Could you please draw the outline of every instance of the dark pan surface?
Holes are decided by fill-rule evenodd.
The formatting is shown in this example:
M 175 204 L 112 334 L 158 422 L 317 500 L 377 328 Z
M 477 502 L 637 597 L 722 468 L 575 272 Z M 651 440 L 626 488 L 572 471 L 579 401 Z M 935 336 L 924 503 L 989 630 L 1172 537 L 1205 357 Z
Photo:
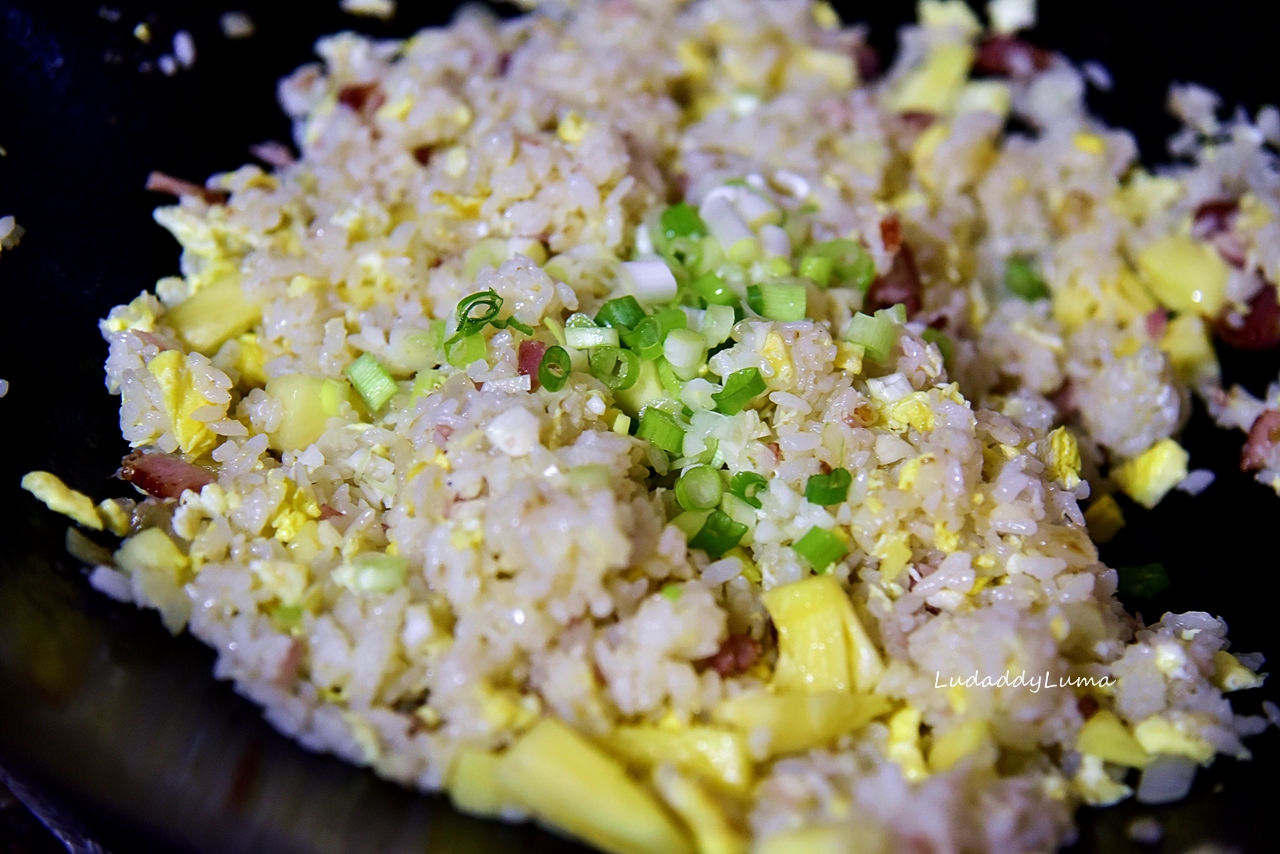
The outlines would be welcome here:
M 396 36 L 445 19 L 450 4 L 404 1 L 393 26 L 342 16 L 335 0 L 249 8 L 259 30 L 249 41 L 229 42 L 218 32 L 217 15 L 234 5 L 174 0 L 111 3 L 123 13 L 117 23 L 100 18 L 98 1 L 0 0 L 0 146 L 0 215 L 13 213 L 28 230 L 19 248 L 0 257 L 0 375 L 13 384 L 0 406 L 4 443 L 0 471 L 0 774 L 70 840 L 91 838 L 117 854 L 136 852 L 569 852 L 583 849 L 531 828 L 502 826 L 458 815 L 442 799 L 416 795 L 331 758 L 309 754 L 269 729 L 253 706 L 210 676 L 213 654 L 189 637 L 170 638 L 154 615 L 114 604 L 91 590 L 61 545 L 65 524 L 16 488 L 22 472 L 49 469 L 91 495 L 128 494 L 110 477 L 126 447 L 118 437 L 115 402 L 103 389 L 97 318 L 176 269 L 177 247 L 149 216 L 160 199 L 141 190 L 151 168 L 196 180 L 247 161 L 246 145 L 289 134 L 274 101 L 274 80 L 308 59 L 314 37 L 343 28 Z M 1173 122 L 1162 115 L 1169 80 L 1200 80 L 1253 109 L 1280 94 L 1271 66 L 1273 35 L 1254 4 L 1231 0 L 1185 10 L 1168 3 L 1049 2 L 1035 38 L 1078 59 L 1099 59 L 1113 71 L 1118 91 L 1093 97 L 1109 122 L 1135 128 L 1148 163 L 1158 159 Z M 1230 622 L 1235 650 L 1280 654 L 1273 600 L 1260 588 L 1277 569 L 1275 537 L 1280 498 L 1235 470 L 1242 437 L 1216 432 L 1198 410 L 1185 437 L 1195 467 L 1213 468 L 1219 480 L 1198 499 L 1175 493 L 1153 514 L 1129 509 L 1130 526 L 1103 553 L 1112 566 L 1162 560 L 1175 584 L 1155 601 L 1132 603 L 1152 621 L 1167 609 L 1212 611 Z M 1274 729 L 1253 741 L 1254 763 L 1220 760 L 1200 777 L 1188 801 L 1154 809 L 1129 802 L 1111 810 L 1082 812 L 1079 851 L 1183 851 L 1210 840 L 1247 852 L 1274 850 L 1274 780 L 1280 740 Z M 179 27 L 195 34 L 197 66 L 172 78 L 138 72 L 139 62 L 155 61 Z M 890 50 L 893 28 L 911 15 L 911 3 L 843 5 L 846 19 L 870 19 L 876 43 Z M 1225 353 L 1226 377 L 1260 391 L 1280 366 L 1280 359 Z M 1128 820 L 1153 814 L 1166 828 L 1162 844 L 1145 848 L 1124 837 Z M 1237 708 L 1251 712 L 1280 693 L 1274 685 L 1237 696 Z M 149 18 L 156 38 L 146 47 L 129 35 L 134 24 Z

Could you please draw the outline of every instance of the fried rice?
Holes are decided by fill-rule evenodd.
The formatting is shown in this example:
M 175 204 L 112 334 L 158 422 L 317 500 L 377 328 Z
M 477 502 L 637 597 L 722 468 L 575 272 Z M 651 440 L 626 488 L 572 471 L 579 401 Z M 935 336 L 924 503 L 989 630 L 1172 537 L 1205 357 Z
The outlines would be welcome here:
M 535 820 L 610 852 L 1048 851 L 1071 839 L 1076 806 L 1175 800 L 1218 754 L 1242 758 L 1264 720 L 1235 714 L 1223 694 L 1261 684 L 1261 656 L 1229 653 L 1224 621 L 1196 611 L 1145 625 L 1117 601 L 1118 573 L 1099 562 L 1096 544 L 1123 525 L 1123 510 L 1208 485 L 1176 440 L 1196 393 L 1227 423 L 1249 429 L 1280 404 L 1221 389 L 1211 330 L 1257 332 L 1256 307 L 1280 276 L 1275 110 L 1219 121 L 1215 96 L 1193 86 L 1173 90 L 1181 163 L 1153 173 L 1140 166 L 1133 138 L 1087 113 L 1085 72 L 1017 37 L 1030 4 L 993 2 L 988 28 L 962 3 L 924 0 L 891 68 L 874 77 L 865 30 L 842 25 L 828 6 L 795 0 L 608 1 L 543 7 L 508 21 L 468 6 L 451 25 L 392 42 L 338 33 L 278 89 L 300 156 L 275 143 L 269 172 L 251 164 L 197 186 L 155 178 L 181 201 L 155 215 L 183 246 L 181 270 L 103 320 L 107 379 L 131 453 L 120 472 L 149 496 L 96 503 L 41 472 L 23 484 L 83 526 L 125 538 L 90 580 L 103 593 L 158 610 L 171 632 L 189 631 L 217 651 L 216 677 L 231 680 L 283 734 L 488 817 Z M 1280 412 L 1256 442 L 1259 478 L 1280 484 Z

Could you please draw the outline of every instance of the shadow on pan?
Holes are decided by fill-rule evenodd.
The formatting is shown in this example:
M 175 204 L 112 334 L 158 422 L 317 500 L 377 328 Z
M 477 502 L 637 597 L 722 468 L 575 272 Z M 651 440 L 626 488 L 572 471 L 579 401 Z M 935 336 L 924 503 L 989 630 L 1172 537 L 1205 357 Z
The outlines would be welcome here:
M 289 138 L 288 124 L 274 102 L 274 80 L 308 59 L 316 36 L 345 28 L 392 36 L 446 20 L 450 5 L 404 2 L 392 25 L 342 16 L 333 0 L 292 7 L 185 2 L 115 3 L 116 21 L 95 2 L 0 1 L 0 199 L 0 214 L 15 214 L 28 231 L 20 247 L 0 258 L 0 374 L 12 384 L 0 407 L 5 443 L 0 458 L 0 560 L 0 778 L 41 814 L 72 851 L 342 854 L 361 852 L 570 852 L 584 849 L 530 827 L 508 827 L 459 815 L 442 799 L 414 794 L 326 756 L 308 753 L 272 731 L 253 706 L 210 676 L 214 655 L 189 637 L 170 638 L 152 613 L 119 606 L 94 593 L 62 547 L 64 524 L 16 489 L 22 472 L 47 468 L 88 494 L 127 493 L 110 477 L 126 448 L 118 437 L 115 403 L 100 383 L 105 347 L 96 333 L 96 319 L 177 269 L 177 247 L 149 218 L 159 199 L 141 190 L 151 168 L 195 180 L 245 163 L 250 143 Z M 1257 12 L 1241 0 L 1219 2 L 1212 13 L 1183 14 L 1169 3 L 1091 3 L 1044 3 L 1036 40 L 1080 60 L 1097 59 L 1111 69 L 1117 89 L 1090 97 L 1107 121 L 1135 129 L 1146 160 L 1156 162 L 1173 124 L 1162 111 L 1169 80 L 1200 80 L 1254 109 L 1280 93 L 1268 90 L 1267 27 L 1248 24 Z M 1130 512 L 1131 525 L 1103 553 L 1110 565 L 1163 561 L 1175 584 L 1155 601 L 1131 603 L 1153 620 L 1166 609 L 1205 609 L 1228 619 L 1238 651 L 1277 652 L 1270 603 L 1249 589 L 1276 566 L 1269 525 L 1280 500 L 1235 469 L 1241 437 L 1216 432 L 1198 409 L 1185 435 L 1194 467 L 1212 468 L 1219 479 L 1197 500 L 1176 493 L 1154 513 Z M 1242 851 L 1270 851 L 1274 821 L 1267 784 L 1280 754 L 1280 737 L 1272 730 L 1253 741 L 1255 763 L 1218 760 L 1183 803 L 1153 809 L 1132 803 L 1082 814 L 1078 851 L 1183 851 L 1209 841 Z M 843 7 L 846 19 L 870 21 L 876 46 L 891 53 L 894 28 L 912 16 L 911 3 Z M 1226 376 L 1260 391 L 1280 366 L 1280 358 L 1225 353 Z M 178 28 L 193 33 L 198 53 L 195 67 L 168 78 L 155 65 Z M 219 31 L 218 14 L 245 5 L 258 27 L 252 39 L 230 42 Z M 1158 818 L 1166 832 L 1158 846 L 1140 846 L 1125 837 L 1127 822 L 1144 814 Z M 1238 694 L 1237 707 L 1253 712 L 1276 689 Z M 151 27 L 150 45 L 131 35 L 140 21 Z

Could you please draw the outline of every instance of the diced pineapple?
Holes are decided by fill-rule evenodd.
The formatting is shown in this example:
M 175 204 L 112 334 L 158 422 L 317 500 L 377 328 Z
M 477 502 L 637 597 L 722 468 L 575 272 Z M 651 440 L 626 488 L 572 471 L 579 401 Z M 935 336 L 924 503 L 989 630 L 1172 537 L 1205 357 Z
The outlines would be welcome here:
M 748 839 L 731 824 L 718 804 L 697 782 L 682 775 L 669 765 L 662 765 L 653 774 L 654 785 L 666 803 L 683 821 L 692 833 L 698 854 L 746 854 L 748 847 Z
M 1212 682 L 1224 692 L 1252 689 L 1261 686 L 1265 680 L 1265 676 L 1254 672 L 1243 664 L 1232 654 L 1225 650 L 1218 650 L 1213 655 L 1214 672 Z
M 857 81 L 857 70 L 851 54 L 845 52 L 829 51 L 811 47 L 802 46 L 793 50 L 785 67 L 783 84 L 787 89 L 803 88 L 814 83 L 839 91 L 846 90 L 853 87 Z
M 1174 439 L 1166 438 L 1157 442 L 1137 457 L 1126 461 L 1111 470 L 1111 477 L 1123 491 L 1139 504 L 1149 509 L 1155 507 L 1169 491 L 1187 476 L 1189 455 Z
M 779 656 L 772 686 L 782 691 L 851 691 L 870 692 L 884 671 L 883 661 L 857 615 L 847 594 L 836 579 L 829 575 L 820 575 L 771 589 L 762 595 L 762 601 L 770 615 L 778 632 Z
M 324 431 L 329 418 L 339 415 L 342 403 L 349 400 L 349 386 L 343 381 L 300 375 L 286 375 L 269 379 L 265 389 L 267 394 L 281 403 L 282 415 L 277 429 L 269 435 L 272 448 L 282 451 L 303 449 L 317 441 Z
M 114 562 L 119 569 L 132 577 L 135 587 L 160 611 L 165 627 L 175 635 L 184 627 L 191 614 L 191 603 L 182 587 L 190 580 L 190 561 L 163 530 L 156 528 L 148 528 L 125 540 L 114 555 Z
M 890 109 L 900 112 L 916 111 L 937 114 L 947 114 L 956 101 L 964 85 L 974 54 L 973 48 L 966 44 L 944 44 L 933 49 L 923 64 L 909 72 L 889 100 Z
M 103 524 L 98 511 L 90 497 L 68 487 L 57 477 L 49 472 L 33 471 L 23 476 L 21 486 L 53 511 L 68 517 L 85 527 L 95 530 L 103 530 Z
M 448 783 L 448 790 L 454 806 L 463 812 L 486 818 L 494 818 L 517 810 L 501 790 L 498 778 L 498 771 L 502 758 L 496 754 L 479 750 L 464 750 L 459 755 Z
M 755 848 L 755 854 L 879 854 L 889 849 L 883 830 L 877 825 L 859 822 L 855 824 L 809 826 L 798 830 L 786 831 L 765 837 Z
M 647 726 L 622 726 L 613 729 L 599 741 L 605 749 L 631 766 L 649 770 L 664 762 L 671 763 L 681 770 L 709 780 L 732 791 L 745 792 L 752 780 L 752 764 L 748 754 L 745 737 L 739 732 L 700 726 L 676 729 L 664 729 Z
M 970 719 L 934 737 L 928 756 L 928 765 L 933 772 L 943 772 L 953 767 L 962 760 L 973 756 L 974 763 L 986 766 L 992 765 L 997 757 L 996 748 L 990 732 L 990 725 L 984 719 Z
M 770 755 L 794 753 L 826 745 L 841 735 L 855 731 L 891 709 L 891 703 L 887 698 L 876 695 L 858 695 L 840 692 L 776 694 L 758 692 L 739 696 L 722 703 L 713 713 L 714 719 L 738 729 L 749 737 L 759 730 L 766 730 L 770 736 L 768 751 Z
M 689 842 L 661 806 L 647 791 L 625 773 L 623 766 L 558 720 L 545 717 L 511 747 L 498 764 L 497 777 L 502 794 L 543 821 L 612 854 L 648 854 L 659 851 L 674 854 L 693 854 Z
M 1107 710 L 1100 710 L 1083 725 L 1077 739 L 1076 748 L 1079 752 L 1096 756 L 1108 762 L 1135 768 L 1144 768 L 1155 758 L 1149 754 L 1115 714 Z
M 920 745 L 920 728 L 922 721 L 922 713 L 917 709 L 909 705 L 895 712 L 889 720 L 889 736 L 887 751 L 889 759 L 898 764 L 905 778 L 913 782 L 925 778 L 928 772 Z
M 1194 718 L 1190 718 L 1173 721 L 1161 716 L 1151 716 L 1134 727 L 1133 735 L 1142 748 L 1151 754 L 1161 753 L 1186 756 L 1201 764 L 1208 763 L 1214 756 L 1217 750 L 1197 733 L 1187 731 L 1195 726 Z
M 211 356 L 225 341 L 248 331 L 261 318 L 261 308 L 246 299 L 238 277 L 230 276 L 203 288 L 171 310 L 166 319 L 189 347 Z
M 1229 268 L 1214 246 L 1183 235 L 1166 235 L 1149 244 L 1140 251 L 1137 258 L 1138 265 L 1153 293 L 1162 304 L 1176 312 L 1216 317 L 1225 303 Z
M 1124 527 L 1125 521 L 1121 507 L 1112 495 L 1105 494 L 1093 501 L 1085 511 L 1084 515 L 1090 536 L 1095 543 L 1102 544 L 1108 542 Z
M 1220 373 L 1219 363 L 1212 345 L 1207 325 L 1202 317 L 1190 313 L 1174 317 L 1167 325 L 1165 333 L 1159 346 L 1169 355 L 1173 368 L 1183 382 L 1194 385 L 1219 379 Z

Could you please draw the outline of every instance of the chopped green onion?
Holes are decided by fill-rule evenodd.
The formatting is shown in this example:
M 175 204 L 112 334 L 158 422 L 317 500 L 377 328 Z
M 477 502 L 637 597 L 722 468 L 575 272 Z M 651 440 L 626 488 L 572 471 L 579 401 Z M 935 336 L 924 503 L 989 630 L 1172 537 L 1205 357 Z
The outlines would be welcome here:
M 514 327 L 525 335 L 532 336 L 534 332 L 533 328 L 528 325 L 523 323 L 513 316 L 500 321 L 493 321 L 494 325 L 500 328 Z
M 682 531 L 685 535 L 687 540 L 691 540 L 701 529 L 710 515 L 710 511 L 685 511 L 673 518 L 670 523 Z
M 726 379 L 722 391 L 711 395 L 716 402 L 716 411 L 726 415 L 737 415 L 754 398 L 765 391 L 767 387 L 758 368 L 752 367 L 733 372 Z
M 689 548 L 702 550 L 713 560 L 718 560 L 726 552 L 738 544 L 748 529 L 746 525 L 736 522 L 724 512 L 718 509 L 711 512 L 702 527 L 688 543 Z
M 271 617 L 273 627 L 280 631 L 291 633 L 302 628 L 302 623 L 305 612 L 301 607 L 295 606 L 280 605 L 273 610 Z
M 558 391 L 564 387 L 571 372 L 571 360 L 566 350 L 559 346 L 552 346 L 546 349 L 538 369 L 538 378 L 541 386 L 552 392 Z
M 622 339 L 630 349 L 636 352 L 645 360 L 654 360 L 663 354 L 663 342 L 672 330 L 687 327 L 687 317 L 682 309 L 671 309 L 644 318 L 630 331 L 622 335 Z
M 717 273 L 712 271 L 704 274 L 693 281 L 691 285 L 693 292 L 709 305 L 723 305 L 730 306 L 738 301 L 732 290 L 728 287 Z
M 836 239 L 817 244 L 808 250 L 805 257 L 814 258 L 830 258 L 833 262 L 832 269 L 836 278 L 843 284 L 865 291 L 874 280 L 876 273 L 874 261 L 866 250 L 856 241 L 845 239 Z
M 927 342 L 935 344 L 938 348 L 946 364 L 952 361 L 953 345 L 951 339 L 944 333 L 939 330 L 931 328 L 927 328 L 922 332 L 921 337 Z
M 421 396 L 429 393 L 442 384 L 444 380 L 443 374 L 439 370 L 427 369 L 417 373 L 414 378 L 411 395 L 414 400 Z
M 444 350 L 447 362 L 455 368 L 464 368 L 474 362 L 485 358 L 487 350 L 485 336 L 478 334 L 460 337 L 456 335 L 446 342 Z
M 735 313 L 731 307 L 726 305 L 712 304 L 705 310 L 699 330 L 704 339 L 706 346 L 715 347 L 728 339 L 732 331 L 736 318 Z
M 816 505 L 827 506 L 841 503 L 846 500 L 852 479 L 850 474 L 845 468 L 835 468 L 830 473 L 811 476 L 806 484 L 805 497 L 808 502 Z
M 755 509 L 761 509 L 762 503 L 756 495 L 761 488 L 767 488 L 768 479 L 757 473 L 748 471 L 735 474 L 730 482 L 729 491 Z
M 663 355 L 681 379 L 691 379 L 706 360 L 706 342 L 700 333 L 690 329 L 684 328 L 670 331 L 663 344 Z
M 371 412 L 377 412 L 397 393 L 398 387 L 390 374 L 372 353 L 365 352 L 348 366 L 344 372 L 362 398 Z
M 1013 294 L 1028 302 L 1033 302 L 1049 296 L 1049 291 L 1043 279 L 1027 260 L 1019 258 L 1009 258 L 1006 263 L 1005 274 L 1005 284 L 1008 290 Z
M 1143 599 L 1152 597 L 1169 587 L 1171 582 L 1164 566 L 1158 562 L 1141 566 L 1117 567 L 1119 580 L 1117 593 L 1121 596 Z
M 676 583 L 667 583 L 660 588 L 660 592 L 663 597 L 673 602 L 678 601 L 682 593 L 682 587 Z
M 463 298 L 457 305 L 457 329 L 454 337 L 472 335 L 478 332 L 486 325 L 496 319 L 503 303 L 503 298 L 493 291 L 489 290 L 471 294 Z M 478 307 L 479 313 L 474 313 Z
M 664 358 L 659 358 L 654 362 L 661 386 L 670 398 L 679 400 L 683 394 L 684 382 L 678 375 L 672 365 Z
M 831 257 L 815 255 L 809 255 L 802 258 L 799 269 L 799 275 L 812 280 L 821 288 L 826 288 L 829 284 L 835 269 L 835 260 Z
M 407 560 L 402 557 L 378 553 L 366 553 L 357 556 L 351 561 L 350 588 L 356 591 L 367 593 L 391 593 L 404 586 L 408 565 Z
M 833 565 L 847 554 L 848 548 L 844 541 L 831 532 L 816 526 L 810 529 L 803 537 L 793 543 L 792 547 L 819 574 L 827 572 Z
M 628 295 L 607 301 L 601 307 L 595 318 L 597 324 L 602 326 L 625 330 L 631 330 L 646 317 L 646 313 L 633 296 Z
M 588 327 L 584 326 L 565 326 L 565 337 L 567 345 L 572 348 L 585 350 L 597 347 L 619 347 L 619 335 L 616 329 L 593 326 Z
M 592 349 L 589 355 L 589 364 L 592 375 L 603 383 L 612 391 L 621 391 L 634 386 L 640 374 L 640 361 L 635 353 L 613 346 L 605 346 Z
M 696 210 L 683 201 L 667 208 L 662 214 L 660 220 L 663 232 L 668 240 L 678 237 L 701 236 L 706 234 L 706 227 Z
M 687 510 L 709 510 L 719 506 L 723 493 L 723 485 L 718 471 L 706 465 L 699 465 L 685 471 L 675 485 L 675 496 L 681 507 Z
M 620 263 L 618 274 L 618 278 L 641 304 L 656 304 L 668 302 L 677 295 L 678 285 L 673 273 L 663 260 L 640 260 Z
M 868 315 L 858 311 L 853 317 L 845 334 L 846 340 L 864 347 L 866 357 L 876 362 L 884 362 L 892 351 L 897 335 L 896 325 L 883 317 Z
M 777 281 L 753 285 L 748 288 L 748 301 L 752 308 L 766 318 L 785 322 L 802 320 L 805 316 L 806 306 L 806 292 L 803 284 Z
M 696 267 L 702 259 L 702 245 L 701 240 L 691 237 L 677 237 L 670 240 L 664 255 L 684 267 Z
M 636 434 L 639 438 L 646 439 L 656 447 L 671 454 L 679 454 L 682 450 L 684 431 L 676 420 L 675 416 L 653 406 L 644 409 Z
M 901 303 L 897 303 L 891 306 L 877 310 L 874 314 L 875 317 L 883 319 L 896 325 L 904 324 L 907 320 L 906 307 Z

